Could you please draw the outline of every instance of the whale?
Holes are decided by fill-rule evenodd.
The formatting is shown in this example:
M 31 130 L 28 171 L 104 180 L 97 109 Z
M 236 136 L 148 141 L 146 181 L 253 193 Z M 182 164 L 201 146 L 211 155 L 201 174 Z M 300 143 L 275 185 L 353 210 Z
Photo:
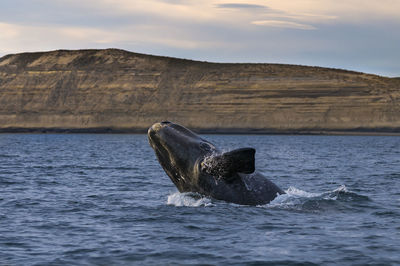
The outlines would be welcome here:
M 249 147 L 245 147 L 224 152 L 219 149 L 212 143 L 204 139 L 185 127 L 168 121 L 163 121 L 152 125 L 148 130 L 148 138 L 150 146 L 152 147 L 161 166 L 174 184 L 181 193 L 189 192 L 193 192 L 219 200 L 242 205 L 264 205 L 269 203 L 279 195 L 285 194 L 285 192 L 255 169 L 255 157 L 256 149 Z

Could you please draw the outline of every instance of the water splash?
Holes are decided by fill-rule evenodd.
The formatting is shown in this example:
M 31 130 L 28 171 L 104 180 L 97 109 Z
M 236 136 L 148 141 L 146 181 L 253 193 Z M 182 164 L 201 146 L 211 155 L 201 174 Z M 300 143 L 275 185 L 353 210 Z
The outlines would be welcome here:
M 346 186 L 345 185 L 341 185 L 340 187 L 332 191 L 335 192 L 349 192 Z
M 349 191 L 345 185 L 342 185 L 331 191 L 319 193 L 314 193 L 305 191 L 292 186 L 287 189 L 283 195 L 279 195 L 272 201 L 269 204 L 257 206 L 273 209 L 281 209 L 301 211 L 314 211 L 325 210 L 333 208 L 345 209 L 351 206 L 347 206 L 353 203 L 355 204 L 371 200 L 366 196 Z M 184 193 L 176 192 L 169 195 L 167 200 L 167 204 L 179 207 L 183 206 L 188 207 L 203 207 L 214 206 L 214 204 L 210 198 L 197 193 L 192 192 Z
M 190 207 L 198 207 L 205 206 L 203 207 L 211 206 L 213 205 L 210 198 L 205 197 L 197 193 L 190 192 L 186 193 L 185 193 L 176 192 L 168 196 L 167 203 L 169 205 L 171 205 L 179 207 L 183 206 Z
M 346 208 L 344 203 L 349 202 L 355 203 L 356 202 L 369 201 L 369 198 L 366 196 L 360 195 L 354 192 L 349 191 L 345 185 L 341 185 L 341 186 L 331 191 L 320 193 L 313 193 L 302 190 L 294 187 L 290 187 L 286 190 L 286 194 L 280 195 L 273 200 L 273 201 L 266 205 L 260 206 L 263 207 L 277 209 L 286 209 L 306 211 L 313 211 L 326 209 L 333 208 Z M 338 206 L 343 204 L 344 206 Z
M 292 207 L 301 205 L 305 200 L 318 197 L 322 194 L 317 193 L 313 193 L 302 190 L 291 186 L 286 190 L 285 191 L 286 194 L 280 195 L 273 200 L 273 201 L 266 205 L 261 205 L 269 208 L 273 208 L 277 207 L 282 208 L 292 208 Z
M 292 186 L 291 186 L 284 192 L 288 194 L 285 195 L 300 197 L 305 197 L 309 198 L 314 197 L 321 195 L 322 194 L 317 193 L 313 193 L 305 191 L 302 190 Z M 281 196 L 283 196 L 282 194 Z

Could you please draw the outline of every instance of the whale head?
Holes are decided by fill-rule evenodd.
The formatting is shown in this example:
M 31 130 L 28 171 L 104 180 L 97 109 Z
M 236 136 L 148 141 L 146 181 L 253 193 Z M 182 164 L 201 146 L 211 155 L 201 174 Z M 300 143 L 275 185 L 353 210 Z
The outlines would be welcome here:
M 254 156 L 256 151 L 252 148 L 243 148 L 223 153 L 218 150 L 213 144 L 205 140 L 186 128 L 168 121 L 164 121 L 151 126 L 148 131 L 148 137 L 150 145 L 154 150 L 161 165 L 180 192 L 187 192 L 192 191 L 203 192 L 209 186 L 204 184 L 212 184 L 216 179 L 223 180 L 228 183 L 240 178 L 238 173 L 242 173 L 249 174 L 254 172 L 255 168 Z
M 213 153 L 217 153 L 217 150 L 213 144 L 201 138 L 193 132 L 186 128 L 177 124 L 172 123 L 168 121 L 163 121 L 165 122 L 156 123 L 149 128 L 148 135 L 149 143 L 154 150 L 158 160 L 165 171 L 180 192 L 184 192 L 193 191 L 196 185 L 199 169 L 199 164 L 202 160 L 204 158 Z

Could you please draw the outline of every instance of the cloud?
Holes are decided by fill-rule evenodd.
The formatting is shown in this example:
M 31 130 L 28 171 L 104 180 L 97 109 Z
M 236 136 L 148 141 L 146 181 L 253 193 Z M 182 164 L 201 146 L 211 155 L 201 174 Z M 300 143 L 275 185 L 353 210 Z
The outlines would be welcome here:
M 120 38 L 114 33 L 101 30 L 84 27 L 64 27 L 43 25 L 43 26 L 10 24 L 2 23 L 0 25 L 0 31 L 7 34 L 0 34 L 0 54 L 30 51 L 38 51 L 65 48 L 73 49 L 95 47 L 105 39 L 103 38 L 108 38 L 110 43 Z
M 173 2 L 168 1 L 148 0 L 144 1 L 118 0 L 87 0 L 93 2 L 98 8 L 102 8 L 104 12 L 112 13 L 115 15 L 146 15 L 150 16 L 184 22 L 182 21 L 202 22 L 211 20 L 215 20 L 217 16 L 216 12 L 212 12 L 212 6 L 209 0 L 201 1 L 171 1 Z
M 230 62 L 282 62 L 286 63 L 330 65 L 341 67 L 378 69 L 378 65 L 383 69 L 390 69 L 391 73 L 397 69 L 400 77 L 400 54 L 397 47 L 400 40 L 400 0 L 373 0 L 369 1 L 355 0 L 342 1 L 330 0 L 299 0 L 293 1 L 271 0 L 203 0 L 199 1 L 187 0 L 107 0 L 1 0 L 0 5 L 0 56 L 9 53 L 40 50 L 115 47 L 133 51 L 202 60 Z
M 6 23 L 0 23 L 0 30 L 1 34 L 0 36 L 0 40 L 2 39 L 6 40 L 12 38 L 14 38 L 18 36 L 19 32 L 18 28 L 10 24 Z
M 300 0 L 292 1 L 272 0 L 268 0 L 268 7 L 274 10 L 279 10 L 287 14 L 304 14 L 304 20 L 310 17 L 309 15 L 318 17 L 322 23 L 325 16 L 332 17 L 337 17 L 341 23 L 349 23 L 353 24 L 366 23 L 374 23 L 377 21 L 395 21 L 400 22 L 400 1 L 394 0 L 369 0 L 371 1 L 355 0 L 340 1 L 334 0 Z M 266 2 L 261 0 L 259 1 L 251 1 L 255 4 L 264 3 Z
M 263 5 L 252 4 L 242 3 L 226 3 L 222 4 L 217 4 L 216 7 L 221 8 L 238 9 L 268 9 L 268 7 Z
M 173 30 L 167 25 L 126 25 L 125 27 L 111 28 L 105 28 L 51 25 L 23 25 L 4 23 L 0 23 L 0 52 L 0 56 L 9 53 L 32 51 L 38 51 L 58 49 L 100 48 L 118 47 L 133 50 L 133 46 L 148 47 L 155 46 L 186 50 L 207 49 L 213 48 L 228 45 L 216 39 L 204 39 L 195 36 L 198 34 L 178 29 Z
M 283 28 L 297 29 L 306 30 L 314 30 L 318 29 L 311 25 L 303 24 L 289 21 L 275 20 L 262 20 L 258 21 L 252 21 L 251 23 L 255 25 L 272 27 Z

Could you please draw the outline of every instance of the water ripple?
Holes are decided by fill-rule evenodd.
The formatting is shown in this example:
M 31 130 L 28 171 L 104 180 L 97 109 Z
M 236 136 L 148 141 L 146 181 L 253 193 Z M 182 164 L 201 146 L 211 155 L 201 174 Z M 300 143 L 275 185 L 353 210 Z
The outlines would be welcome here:
M 204 137 L 226 150 L 248 146 L 257 148 L 256 167 L 287 192 L 268 204 L 261 206 L 242 206 L 208 198 L 195 193 L 179 193 L 159 165 L 144 135 L 118 135 L 52 134 L 46 135 L 24 134 L 0 134 L 0 265 L 168 265 L 172 264 L 239 265 L 355 265 L 376 264 L 397 265 L 400 260 L 399 238 L 400 196 L 400 169 L 399 158 L 400 140 L 396 137 L 284 136 L 233 136 L 213 135 Z

